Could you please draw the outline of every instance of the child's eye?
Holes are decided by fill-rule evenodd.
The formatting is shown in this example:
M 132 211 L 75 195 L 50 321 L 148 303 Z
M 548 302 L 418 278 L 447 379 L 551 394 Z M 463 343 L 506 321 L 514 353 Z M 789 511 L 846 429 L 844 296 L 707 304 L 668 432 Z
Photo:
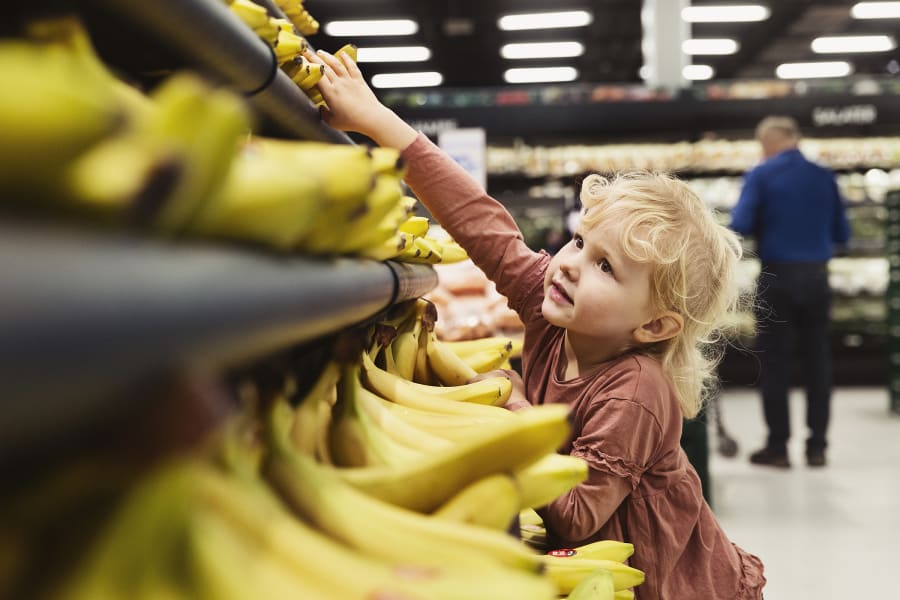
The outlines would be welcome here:
M 576 247 L 576 248 L 581 249 L 584 245 L 584 241 L 582 237 L 578 234 L 574 234 L 573 237 L 573 241 Z
M 603 272 L 609 273 L 613 273 L 612 267 L 608 260 L 604 258 L 598 260 L 598 265 Z

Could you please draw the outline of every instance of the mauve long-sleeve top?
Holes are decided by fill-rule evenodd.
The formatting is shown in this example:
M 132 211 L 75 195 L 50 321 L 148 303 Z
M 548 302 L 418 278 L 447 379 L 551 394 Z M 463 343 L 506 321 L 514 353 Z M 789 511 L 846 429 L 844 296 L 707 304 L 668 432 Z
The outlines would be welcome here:
M 602 539 L 629 541 L 636 547 L 629 564 L 645 572 L 645 582 L 634 589 L 638 600 L 759 600 L 764 582 L 762 561 L 730 542 L 703 497 L 699 478 L 680 446 L 682 415 L 670 385 L 657 360 L 634 352 L 620 356 L 566 381 L 561 378 L 564 332 L 542 318 L 543 281 L 551 256 L 528 248 L 513 218 L 501 204 L 488 196 L 478 183 L 421 133 L 402 153 L 408 168 L 406 182 L 434 217 L 467 251 L 471 259 L 493 281 L 525 324 L 523 375 L 527 396 L 531 404 L 564 403 L 572 408 L 573 436 L 560 451 L 584 458 L 589 466 L 589 479 L 540 510 L 554 547 L 570 547 Z

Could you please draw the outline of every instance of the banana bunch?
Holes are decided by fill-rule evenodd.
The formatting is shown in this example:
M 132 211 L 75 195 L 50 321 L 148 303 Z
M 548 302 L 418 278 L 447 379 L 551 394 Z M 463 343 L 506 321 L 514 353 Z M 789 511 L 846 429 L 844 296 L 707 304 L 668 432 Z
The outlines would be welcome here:
M 318 32 L 319 23 L 305 8 L 302 0 L 275 0 L 276 5 L 280 8 L 287 18 L 291 21 L 301 34 L 306 36 L 313 35 Z
M 481 374 L 495 369 L 510 368 L 509 360 L 521 356 L 522 346 L 522 339 L 500 336 L 489 336 L 470 340 L 446 341 L 442 342 L 446 345 L 477 373 Z
M 308 47 L 308 42 L 301 31 L 290 18 L 272 17 L 263 5 L 249 0 L 231 0 L 226 3 L 230 11 L 273 49 L 278 65 L 283 65 L 301 56 Z
M 166 233 L 177 233 L 197 208 L 199 202 L 219 186 L 230 167 L 238 138 L 250 129 L 250 115 L 242 99 L 228 91 L 214 88 L 189 72 L 176 73 L 147 95 L 117 79 L 98 58 L 82 23 L 73 17 L 38 19 L 27 27 L 25 38 L 0 43 L 0 69 L 8 83 L 0 94 L 0 121 L 5 131 L 3 158 L 0 162 L 0 185 L 6 198 L 36 199 L 33 205 L 113 220 L 135 221 Z
M 306 520 L 298 518 L 258 473 L 229 471 L 199 452 L 161 466 L 130 489 L 93 541 L 80 552 L 76 567 L 52 587 L 52 597 L 64 600 L 94 600 L 98 598 L 132 598 L 148 600 L 190 598 L 205 600 L 293 597 L 314 600 L 364 600 L 379 597 L 449 600 L 456 598 L 549 600 L 556 595 L 548 579 L 521 569 L 472 564 L 463 566 L 450 562 L 423 568 L 420 563 L 388 560 L 332 539 L 327 533 Z
M 547 550 L 546 532 L 541 517 L 532 509 L 522 509 L 519 514 L 520 537 L 526 545 L 543 553 L 543 559 L 547 576 L 554 582 L 560 595 L 583 600 L 594 598 L 614 600 L 629 600 L 635 596 L 630 588 L 642 584 L 644 577 L 643 572 L 624 563 L 635 552 L 632 544 L 615 540 L 601 540 L 570 548 Z

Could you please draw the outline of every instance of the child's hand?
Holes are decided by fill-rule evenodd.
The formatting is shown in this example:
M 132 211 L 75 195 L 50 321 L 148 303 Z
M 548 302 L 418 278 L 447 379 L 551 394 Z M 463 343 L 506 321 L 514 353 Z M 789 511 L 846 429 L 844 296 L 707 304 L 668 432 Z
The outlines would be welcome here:
M 315 55 L 308 51 L 305 55 L 308 61 L 327 65 L 323 77 L 317 84 L 328 106 L 327 110 L 322 111 L 323 120 L 332 127 L 347 131 L 362 132 L 374 111 L 383 107 L 366 83 L 357 65 L 350 57 L 343 53 L 336 56 L 319 49 Z
M 393 112 L 382 104 L 367 84 L 357 65 L 350 57 L 343 53 L 338 56 L 320 50 L 314 54 L 308 51 L 305 55 L 308 61 L 326 65 L 323 77 L 317 84 L 328 107 L 322 111 L 322 117 L 325 123 L 336 129 L 360 133 L 369 137 L 379 145 L 392 147 L 402 150 L 415 139 L 417 133 Z

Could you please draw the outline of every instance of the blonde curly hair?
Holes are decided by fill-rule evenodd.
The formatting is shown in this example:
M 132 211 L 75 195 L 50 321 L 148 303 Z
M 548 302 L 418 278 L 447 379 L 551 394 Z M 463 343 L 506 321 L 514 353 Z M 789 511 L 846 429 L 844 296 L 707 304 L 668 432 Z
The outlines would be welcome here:
M 687 419 L 696 416 L 702 407 L 708 391 L 717 381 L 715 369 L 725 349 L 727 324 L 749 299 L 739 292 L 735 272 L 742 255 L 741 243 L 736 234 L 716 221 L 712 212 L 684 182 L 668 174 L 644 171 L 620 173 L 610 179 L 597 175 L 590 175 L 583 180 L 580 197 L 583 207 L 581 225 L 586 230 L 601 222 L 615 221 L 623 249 L 632 260 L 653 265 L 650 288 L 653 311 L 673 311 L 683 317 L 684 329 L 673 338 L 638 349 L 657 358 L 673 386 L 683 414 Z

